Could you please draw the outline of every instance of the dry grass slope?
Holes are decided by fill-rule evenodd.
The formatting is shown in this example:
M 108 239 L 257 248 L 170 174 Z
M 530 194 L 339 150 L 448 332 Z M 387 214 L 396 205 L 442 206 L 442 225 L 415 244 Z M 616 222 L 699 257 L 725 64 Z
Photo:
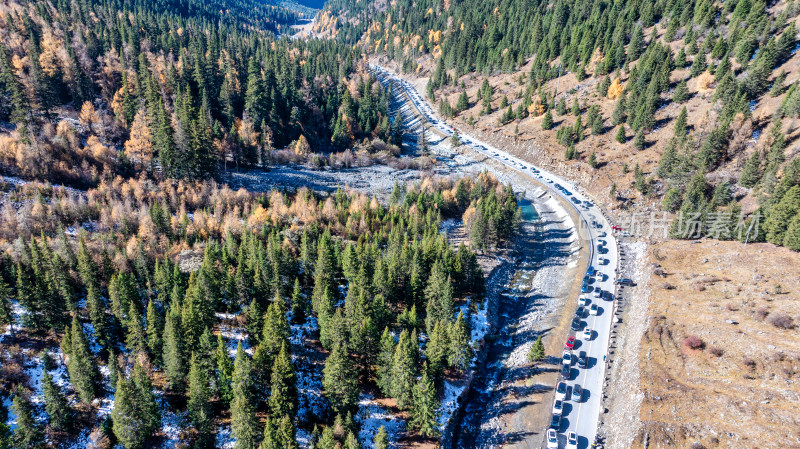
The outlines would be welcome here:
M 800 447 L 800 420 L 796 412 L 800 406 L 800 339 L 794 324 L 798 322 L 797 301 L 800 296 L 800 277 L 794 267 L 800 266 L 800 254 L 768 244 L 743 245 L 735 242 L 703 242 L 673 241 L 652 246 L 650 254 L 654 273 L 651 277 L 650 324 L 643 338 L 641 349 L 641 388 L 644 394 L 640 415 L 642 425 L 633 447 L 689 447 L 696 442 L 708 447 Z

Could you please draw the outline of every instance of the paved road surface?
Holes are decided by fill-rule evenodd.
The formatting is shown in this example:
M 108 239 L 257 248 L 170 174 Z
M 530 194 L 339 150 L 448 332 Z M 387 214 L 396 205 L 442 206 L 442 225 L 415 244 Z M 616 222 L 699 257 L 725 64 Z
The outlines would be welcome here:
M 461 142 L 480 154 L 493 159 L 513 169 L 535 177 L 544 185 L 550 188 L 550 194 L 565 199 L 577 212 L 581 220 L 578 224 L 578 235 L 590 245 L 591 260 L 589 265 L 604 274 L 601 279 L 592 279 L 587 294 L 592 304 L 597 304 L 600 310 L 597 315 L 590 314 L 588 305 L 585 314 L 581 319 L 581 330 L 570 335 L 576 335 L 577 342 L 573 352 L 573 364 L 566 382 L 570 393 L 574 384 L 580 384 L 585 390 L 580 401 L 570 401 L 565 405 L 563 418 L 559 432 L 559 447 L 566 447 L 566 436 L 570 431 L 578 434 L 578 448 L 588 448 L 596 435 L 601 408 L 603 382 L 606 371 L 605 359 L 608 353 L 609 336 L 614 313 L 615 283 L 618 264 L 618 253 L 617 242 L 613 235 L 610 223 L 599 208 L 569 182 L 539 167 L 534 166 L 467 134 L 459 134 Z M 372 65 L 371 69 L 381 80 L 393 82 L 394 86 L 402 88 L 412 105 L 428 120 L 431 130 L 443 136 L 451 136 L 456 130 L 438 117 L 431 107 L 411 84 L 384 68 Z M 577 356 L 580 351 L 586 351 L 589 362 L 586 369 L 578 369 Z M 593 331 L 590 339 L 585 339 L 582 332 L 587 327 Z M 568 308 L 571 314 L 578 306 L 578 297 Z M 604 295 L 603 300 L 596 297 L 598 290 Z

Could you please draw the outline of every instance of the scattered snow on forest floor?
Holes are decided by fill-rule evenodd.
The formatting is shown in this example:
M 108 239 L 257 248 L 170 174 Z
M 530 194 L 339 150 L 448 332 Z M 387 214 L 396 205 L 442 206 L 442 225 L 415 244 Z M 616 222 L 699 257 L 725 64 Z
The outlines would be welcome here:
M 222 336 L 226 340 L 228 352 L 230 356 L 235 358 L 237 352 L 238 344 L 241 343 L 244 351 L 251 356 L 253 355 L 253 349 L 249 343 L 247 331 L 243 328 L 239 327 L 234 327 L 220 323 L 219 331 Z
M 230 425 L 225 425 L 217 428 L 216 437 L 215 447 L 219 449 L 233 449 L 235 445 L 235 439 L 232 435 L 232 430 Z
M 313 363 L 305 353 L 304 345 L 307 339 L 313 336 L 319 330 L 316 317 L 310 317 L 302 324 L 293 324 L 290 328 L 290 342 L 293 346 L 301 348 L 300 351 L 294 350 L 292 356 L 297 380 L 298 402 L 298 411 L 297 416 L 300 423 L 307 423 L 324 416 L 327 408 L 327 401 L 323 395 L 322 378 L 322 364 Z
M 364 449 L 373 449 L 373 441 L 381 426 L 385 427 L 390 443 L 398 440 L 405 427 L 405 423 L 399 418 L 393 415 L 382 406 L 370 395 L 362 394 L 359 398 L 359 410 L 357 414 L 356 419 L 362 427 L 359 433 L 359 439 Z
M 457 381 L 444 380 L 444 393 L 439 412 L 438 422 L 441 431 L 448 425 L 454 414 L 458 409 L 458 401 L 466 387 L 466 383 L 462 378 Z
M 181 442 L 180 437 L 185 425 L 186 411 L 175 413 L 170 409 L 169 405 L 163 398 L 163 393 L 156 391 L 157 401 L 161 410 L 161 430 L 164 436 L 164 440 L 161 446 L 164 449 L 172 449 L 177 447 Z
M 304 357 L 293 357 L 296 371 L 298 398 L 298 411 L 297 415 L 298 419 L 301 423 L 310 422 L 317 418 L 323 417 L 327 408 L 327 401 L 323 394 L 322 379 L 322 365 L 314 364 Z
M 304 429 L 296 429 L 296 440 L 298 444 L 301 449 L 312 449 L 312 434 L 308 431 Z
M 290 343 L 293 345 L 303 345 L 306 340 L 312 337 L 318 328 L 317 319 L 313 316 L 306 319 L 306 321 L 302 324 L 292 324 L 290 328 Z

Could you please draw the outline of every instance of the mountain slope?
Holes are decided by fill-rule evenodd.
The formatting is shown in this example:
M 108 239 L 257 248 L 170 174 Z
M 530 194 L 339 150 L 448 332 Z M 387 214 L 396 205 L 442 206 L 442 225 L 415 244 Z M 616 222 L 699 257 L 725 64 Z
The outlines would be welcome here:
M 788 229 L 799 209 L 793 196 L 783 202 L 786 192 L 799 183 L 800 161 L 796 160 L 800 102 L 798 87 L 797 24 L 800 7 L 796 2 L 765 3 L 756 1 L 642 2 L 545 1 L 449 2 L 438 1 L 352 2 L 343 0 L 329 3 L 319 17 L 338 17 L 317 23 L 319 31 L 336 34 L 345 41 L 357 43 L 367 52 L 392 59 L 410 77 L 425 82 L 429 99 L 438 104 L 442 114 L 479 131 L 513 139 L 523 153 L 534 153 L 571 172 L 612 208 L 658 209 L 684 217 L 700 217 L 699 234 L 676 225 L 671 229 L 673 237 L 694 237 L 714 232 L 724 239 L 739 236 L 737 228 L 750 227 L 755 211 L 761 225 L 749 240 L 765 240 L 800 250 L 800 223 Z M 780 225 L 769 219 L 773 206 L 783 201 Z M 721 214 L 726 218 L 724 223 L 715 223 Z

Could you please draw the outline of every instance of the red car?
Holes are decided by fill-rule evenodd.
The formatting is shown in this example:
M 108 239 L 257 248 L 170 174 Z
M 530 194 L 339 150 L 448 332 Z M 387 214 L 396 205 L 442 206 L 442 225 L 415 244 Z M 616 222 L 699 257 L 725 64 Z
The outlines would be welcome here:
M 575 342 L 576 339 L 575 336 L 570 336 L 567 340 L 565 344 L 565 347 L 570 350 L 573 349 Z

